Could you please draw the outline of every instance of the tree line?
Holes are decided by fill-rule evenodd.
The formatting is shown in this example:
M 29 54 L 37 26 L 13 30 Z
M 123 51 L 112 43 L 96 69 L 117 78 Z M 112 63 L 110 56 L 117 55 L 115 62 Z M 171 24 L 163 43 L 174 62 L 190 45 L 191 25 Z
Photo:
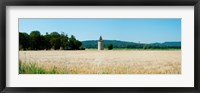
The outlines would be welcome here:
M 60 34 L 57 32 L 53 32 L 49 34 L 50 33 L 46 32 L 46 35 L 40 35 L 42 34 L 38 31 L 33 31 L 29 34 L 28 34 L 24 32 L 19 32 L 19 49 L 22 50 L 51 50 L 49 49 L 58 50 L 81 50 L 85 49 L 81 47 L 82 43 L 78 40 L 76 39 L 74 35 L 71 35 L 69 38 L 68 35 L 63 32 Z
M 149 44 L 141 43 L 129 42 L 125 41 L 111 40 L 106 40 L 102 41 L 104 42 L 104 47 L 110 47 L 110 44 L 112 44 L 112 48 L 118 49 L 122 48 L 131 49 L 181 49 L 181 42 L 171 42 L 157 43 L 153 43 Z M 93 48 L 97 49 L 98 40 L 88 40 L 86 41 L 82 41 L 82 47 L 89 48 Z

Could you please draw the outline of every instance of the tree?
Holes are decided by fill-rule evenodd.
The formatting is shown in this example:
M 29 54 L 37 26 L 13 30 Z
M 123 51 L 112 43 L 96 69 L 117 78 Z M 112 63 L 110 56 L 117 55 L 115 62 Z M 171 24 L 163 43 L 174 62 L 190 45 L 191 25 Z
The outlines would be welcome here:
M 39 47 L 41 43 L 40 42 L 40 35 L 41 35 L 39 31 L 32 31 L 30 34 L 30 40 L 31 38 L 30 42 L 30 46 L 32 50 L 39 50 Z
M 75 43 L 75 48 L 73 49 L 77 50 L 80 50 L 80 48 L 82 44 L 80 41 L 76 40 Z
M 112 50 L 113 49 L 113 45 L 112 44 L 108 44 L 108 50 Z
M 48 50 L 52 48 L 50 41 L 51 40 L 51 36 L 47 33 L 48 34 L 44 35 L 44 41 L 45 39 L 44 45 L 45 43 L 45 49 Z
M 73 50 L 75 46 L 75 42 L 76 38 L 72 35 L 71 36 L 69 39 L 69 48 Z
M 50 44 L 51 44 L 53 49 L 55 50 L 60 49 L 60 43 L 61 45 L 60 40 L 59 38 L 53 38 L 50 40 Z
M 60 35 L 60 34 L 56 32 L 52 32 L 50 35 L 50 43 L 52 48 L 56 50 L 59 49 L 60 49 L 61 44 Z
M 59 38 L 60 36 L 61 35 L 57 32 L 53 32 L 51 33 L 50 34 L 51 38 Z
M 29 35 L 25 33 L 19 32 L 19 49 L 28 50 L 26 49 L 35 50 L 40 50 L 47 49 L 47 50 L 52 48 L 56 50 L 59 49 L 66 49 L 79 50 L 81 45 L 83 44 L 80 41 L 76 40 L 75 36 L 72 35 L 69 39 L 67 33 L 66 36 L 63 32 L 60 34 L 56 32 L 53 32 L 49 34 L 46 31 L 46 35 L 41 35 L 39 31 L 32 31 Z
M 19 49 L 22 50 L 20 49 L 27 50 L 29 47 L 29 42 L 30 38 L 28 34 L 26 33 L 19 32 Z
M 83 44 L 79 41 L 77 40 L 76 40 L 75 36 L 71 35 L 71 37 L 69 39 L 69 45 L 70 49 L 75 50 L 79 50 L 81 45 Z
M 42 34 L 40 37 L 39 46 L 40 44 L 39 49 L 42 50 L 46 49 L 46 41 L 44 36 Z
M 61 44 L 61 49 L 66 49 L 68 46 L 68 35 L 66 33 L 66 35 L 63 33 L 62 32 L 60 36 Z

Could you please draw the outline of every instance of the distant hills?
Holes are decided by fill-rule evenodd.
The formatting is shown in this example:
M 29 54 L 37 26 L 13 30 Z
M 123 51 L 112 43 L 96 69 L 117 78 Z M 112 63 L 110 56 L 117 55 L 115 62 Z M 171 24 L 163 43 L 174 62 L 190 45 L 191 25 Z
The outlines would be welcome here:
M 113 40 L 104 40 L 103 43 L 104 41 L 104 46 L 106 49 L 108 44 L 112 44 L 113 46 L 113 48 L 137 48 L 152 49 L 166 49 L 170 48 L 179 49 L 181 48 L 181 42 L 171 42 L 157 43 L 153 43 L 149 44 L 141 43 L 129 42 L 125 41 Z M 85 41 L 82 41 L 82 47 L 89 48 L 97 48 L 98 40 L 89 40 Z

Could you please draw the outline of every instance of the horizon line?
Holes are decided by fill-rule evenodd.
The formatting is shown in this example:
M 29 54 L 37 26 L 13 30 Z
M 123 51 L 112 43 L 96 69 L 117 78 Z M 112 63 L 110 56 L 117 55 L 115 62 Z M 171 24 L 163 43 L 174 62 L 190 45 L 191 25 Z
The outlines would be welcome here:
M 159 43 L 172 42 L 182 42 L 180 41 L 170 41 L 158 42 L 145 43 L 141 42 L 142 41 L 134 42 L 135 41 L 131 42 L 133 41 L 126 41 L 120 40 L 116 40 L 104 39 L 106 40 L 115 41 L 130 42 L 133 43 L 138 43 L 139 42 L 140 44 L 144 43 L 142 44 L 150 44 L 155 43 Z M 84 40 L 80 42 L 89 41 L 99 41 L 97 40 Z M 103 40 L 103 41 L 104 41 L 104 40 Z

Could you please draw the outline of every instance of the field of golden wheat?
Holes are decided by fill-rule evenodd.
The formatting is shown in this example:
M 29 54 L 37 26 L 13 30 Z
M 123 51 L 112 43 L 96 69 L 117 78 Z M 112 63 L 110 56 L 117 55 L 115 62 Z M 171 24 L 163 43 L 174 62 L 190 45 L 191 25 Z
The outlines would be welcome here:
M 48 73 L 57 74 L 180 74 L 181 72 L 181 51 L 179 50 L 106 50 L 102 51 L 92 50 L 73 50 L 61 51 L 57 50 L 59 51 L 19 51 L 19 64 L 20 62 L 19 69 L 19 73 L 22 74 L 43 74 L 47 73 L 44 71 L 51 71 Z

